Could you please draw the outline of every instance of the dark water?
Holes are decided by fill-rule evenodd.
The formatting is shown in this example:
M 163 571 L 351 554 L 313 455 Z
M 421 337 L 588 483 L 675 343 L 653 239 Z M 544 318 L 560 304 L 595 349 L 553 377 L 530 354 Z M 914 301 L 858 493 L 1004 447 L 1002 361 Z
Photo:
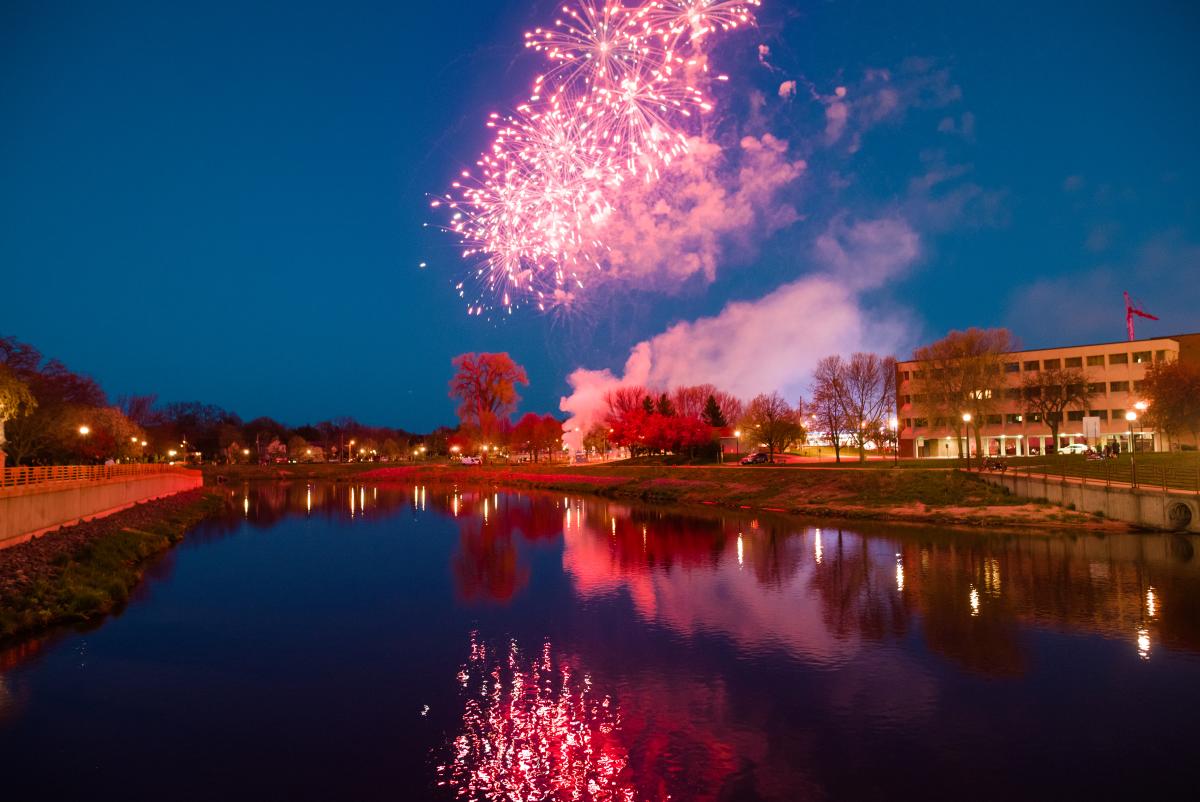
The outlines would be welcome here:
M 475 798 L 516 799 L 1017 799 L 1149 797 L 1191 784 L 1200 702 L 1200 542 L 1179 536 L 1037 537 L 822 526 L 717 513 L 709 516 L 595 500 L 435 487 L 379 488 L 292 483 L 232 491 L 228 519 L 205 525 L 157 564 L 128 608 L 90 632 L 61 632 L 0 657 L 0 799 L 386 800 Z

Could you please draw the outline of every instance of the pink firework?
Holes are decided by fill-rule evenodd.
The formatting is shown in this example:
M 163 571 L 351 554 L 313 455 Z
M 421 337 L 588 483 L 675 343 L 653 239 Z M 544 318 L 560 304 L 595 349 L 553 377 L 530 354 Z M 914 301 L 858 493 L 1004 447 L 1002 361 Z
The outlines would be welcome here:
M 670 164 L 685 155 L 698 117 L 714 108 L 704 89 L 710 78 L 705 50 L 712 34 L 752 24 L 758 0 L 648 0 L 637 7 L 614 0 L 578 0 L 562 7 L 553 25 L 526 33 L 525 45 L 547 58 L 547 70 L 535 80 L 530 99 L 508 116 L 493 114 L 486 123 L 495 133 L 491 146 L 433 206 L 448 210 L 451 218 L 443 227 L 458 237 L 479 295 L 466 302 L 469 315 L 499 308 L 507 313 L 526 304 L 542 310 L 568 305 L 580 295 L 592 271 L 603 270 L 604 243 L 595 239 L 612 210 L 614 196 L 627 181 L 655 182 Z M 457 288 L 465 301 L 468 293 L 463 281 Z

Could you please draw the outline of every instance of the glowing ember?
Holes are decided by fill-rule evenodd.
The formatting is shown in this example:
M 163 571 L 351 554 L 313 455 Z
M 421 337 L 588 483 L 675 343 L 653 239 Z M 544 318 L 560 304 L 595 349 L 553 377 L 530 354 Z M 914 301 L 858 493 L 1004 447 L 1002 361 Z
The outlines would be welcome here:
M 437 768 L 441 783 L 454 788 L 458 797 L 487 800 L 634 800 L 634 790 L 620 778 L 628 762 L 617 736 L 621 720 L 612 699 L 595 694 L 589 675 L 576 678 L 568 665 L 555 665 L 548 642 L 535 660 L 524 658 L 513 641 L 506 654 L 495 654 L 472 635 L 469 661 L 457 675 L 466 695 L 462 732 L 452 741 L 452 760 Z
M 448 210 L 449 221 L 442 227 L 458 236 L 482 297 L 466 300 L 467 314 L 479 315 L 496 307 L 508 312 L 524 303 L 542 309 L 569 303 L 584 287 L 589 272 L 605 267 L 605 247 L 599 232 L 612 210 L 613 195 L 627 180 L 657 181 L 661 170 L 685 154 L 697 116 L 713 110 L 702 86 L 726 76 L 709 76 L 706 51 L 708 34 L 753 24 L 752 11 L 762 0 L 648 0 L 639 6 L 627 6 L 616 0 L 575 0 L 550 27 L 527 32 L 525 45 L 547 57 L 549 69 L 535 81 L 531 98 L 510 115 L 492 114 L 486 124 L 496 132 L 491 146 L 445 195 L 434 199 L 431 206 Z M 468 292 L 460 282 L 456 288 L 465 300 Z

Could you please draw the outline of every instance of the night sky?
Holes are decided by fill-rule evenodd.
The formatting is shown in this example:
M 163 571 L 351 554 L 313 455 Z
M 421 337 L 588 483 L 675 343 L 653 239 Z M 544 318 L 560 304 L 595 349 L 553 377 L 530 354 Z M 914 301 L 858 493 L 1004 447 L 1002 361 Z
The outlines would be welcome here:
M 1143 337 L 1200 330 L 1200 130 L 1200 13 L 1188 2 L 838 2 L 765 0 L 758 29 L 727 36 L 712 58 L 731 75 L 712 134 L 726 143 L 766 132 L 789 143 L 789 157 L 806 160 L 805 175 L 770 199 L 794 207 L 796 220 L 778 227 L 756 226 L 725 244 L 717 273 L 667 286 L 624 286 L 574 313 L 474 319 L 454 290 L 464 271 L 452 238 L 422 224 L 440 222 L 427 205 L 487 143 L 483 117 L 519 103 L 541 62 L 521 46 L 523 31 L 553 19 L 558 2 L 491 0 L 447 2 L 8 2 L 0 12 L 0 329 L 97 378 L 111 395 L 154 392 L 164 401 L 197 399 L 295 424 L 342 415 L 420 430 L 454 420 L 446 390 L 452 355 L 468 350 L 507 350 L 529 370 L 525 409 L 555 412 L 576 367 L 620 369 L 631 347 L 681 321 L 716 315 L 731 301 L 759 299 L 812 271 L 822 236 L 840 236 L 862 221 L 892 221 L 914 236 L 920 246 L 853 297 L 862 314 L 895 320 L 887 341 L 899 354 L 954 327 L 1007 324 L 1027 347 L 1123 339 L 1122 290 L 1128 289 L 1163 321 L 1138 323 Z M 842 128 L 830 122 L 838 86 L 850 105 Z M 793 331 L 774 347 L 803 349 Z

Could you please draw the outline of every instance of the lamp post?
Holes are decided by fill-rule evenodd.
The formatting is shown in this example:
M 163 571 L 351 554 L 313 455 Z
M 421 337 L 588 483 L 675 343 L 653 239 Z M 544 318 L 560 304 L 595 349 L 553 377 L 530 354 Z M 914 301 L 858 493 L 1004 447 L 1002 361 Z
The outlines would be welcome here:
M 1129 434 L 1131 470 L 1131 485 L 1136 487 L 1136 471 L 1134 441 L 1134 424 L 1138 416 L 1136 411 L 1131 410 L 1126 412 L 1125 417 L 1128 422 L 1129 430 Z
M 739 428 L 734 431 L 735 439 L 735 446 L 737 454 L 740 458 L 740 440 L 741 432 Z
M 962 419 L 964 423 L 964 453 L 967 469 L 970 470 L 970 454 L 969 450 L 970 442 L 970 424 L 973 416 L 968 412 L 962 413 Z

